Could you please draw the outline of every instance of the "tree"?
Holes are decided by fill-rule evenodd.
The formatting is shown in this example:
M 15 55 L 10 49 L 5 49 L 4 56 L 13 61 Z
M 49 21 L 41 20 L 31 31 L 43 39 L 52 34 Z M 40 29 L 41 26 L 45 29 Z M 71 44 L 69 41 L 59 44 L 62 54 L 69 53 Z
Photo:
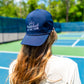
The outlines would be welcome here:
M 37 7 L 37 0 L 28 0 L 28 8 L 29 6 L 28 11 L 30 12 L 36 9 Z
M 68 22 L 69 16 L 68 18 L 69 14 L 69 10 L 70 0 L 61 0 L 62 4 L 62 5 L 65 9 L 66 13 L 66 22 Z
M 28 7 L 27 3 L 23 0 L 22 0 L 20 4 L 20 14 L 21 12 L 20 16 L 23 18 L 27 18 L 26 17 L 28 13 Z
M 80 2 L 81 8 L 82 10 L 81 9 L 82 13 L 82 19 L 84 22 L 84 0 L 79 0 Z
M 50 5 L 48 5 L 47 10 L 48 11 L 51 13 L 52 17 L 55 22 L 59 21 L 60 13 L 59 7 L 60 1 L 61 0 L 58 1 L 54 0 L 50 2 Z
M 69 0 L 66 0 L 66 22 L 68 22 L 69 16 L 68 18 L 69 14 Z
M 17 15 L 15 7 L 16 7 L 14 4 L 14 0 L 3 0 L 1 1 L 0 14 L 1 16 L 12 17 L 16 17 Z
M 44 3 L 42 3 L 38 5 L 38 9 L 42 9 L 46 10 L 46 7 Z
M 26 4 L 25 0 L 22 0 L 18 3 L 14 3 L 14 0 L 0 0 L 0 16 L 12 17 L 25 18 L 26 18 L 27 14 L 34 10 L 38 8 L 41 9 L 43 9 L 49 11 L 52 15 L 52 19 L 53 17 L 54 22 L 67 22 L 80 21 L 84 21 L 84 0 L 77 0 L 77 3 L 75 3 L 75 0 L 42 0 L 44 2 L 39 4 L 37 3 L 41 0 L 29 0 L 28 1 Z
M 70 19 L 69 20 L 73 22 L 74 21 L 83 21 L 83 17 L 82 19 L 83 15 L 83 6 L 82 6 L 80 1 L 76 1 L 78 2 L 74 5 L 70 7 L 69 14 Z

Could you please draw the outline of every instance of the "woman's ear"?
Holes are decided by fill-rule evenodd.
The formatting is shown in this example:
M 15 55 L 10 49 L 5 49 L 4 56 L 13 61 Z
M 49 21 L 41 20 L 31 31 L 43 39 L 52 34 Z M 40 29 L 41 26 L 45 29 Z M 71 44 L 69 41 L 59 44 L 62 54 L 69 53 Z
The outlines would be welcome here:
M 52 31 L 54 34 L 55 29 L 54 26 Z
M 57 36 L 57 31 L 56 33 L 54 26 L 52 32 L 55 38 L 56 41 L 58 37 Z

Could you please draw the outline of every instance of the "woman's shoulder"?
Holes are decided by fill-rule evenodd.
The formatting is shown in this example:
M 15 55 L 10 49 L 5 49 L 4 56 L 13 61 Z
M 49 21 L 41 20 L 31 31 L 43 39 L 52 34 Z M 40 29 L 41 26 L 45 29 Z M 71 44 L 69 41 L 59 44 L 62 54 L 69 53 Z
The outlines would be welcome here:
M 16 65 L 17 60 L 16 59 L 12 62 L 11 63 L 9 68 L 12 67 L 14 67 L 15 63 Z
M 49 58 L 48 63 L 55 65 L 57 64 L 60 65 L 72 65 L 76 66 L 78 64 L 75 62 L 71 59 L 67 57 L 59 56 L 55 55 L 57 56 L 53 55 L 52 55 L 50 59 Z
M 10 64 L 9 69 L 9 73 L 11 74 L 13 72 L 15 65 L 17 62 L 17 60 L 15 60 Z
M 57 72 L 63 75 L 65 75 L 66 73 L 67 76 L 74 73 L 75 68 L 77 68 L 78 67 L 76 62 L 75 62 L 72 60 L 68 58 L 57 56 L 52 55 L 50 59 L 49 59 L 47 63 L 46 67 L 45 71 L 46 69 L 46 73 L 50 74 L 51 73 L 56 73 Z M 69 73 L 71 74 L 68 74 Z
M 69 80 L 71 80 L 72 75 L 73 77 L 74 72 L 77 67 L 77 63 L 76 63 L 72 60 L 68 58 L 57 56 L 52 55 L 48 61 L 46 66 L 45 71 L 49 79 L 55 80 L 63 79 L 62 80 L 61 82 L 63 82 L 63 81 L 66 82 Z M 66 83 L 62 83 L 64 84 Z M 54 78 L 55 78 L 56 79 L 54 79 Z M 60 84 L 60 83 L 59 82 L 59 84 Z

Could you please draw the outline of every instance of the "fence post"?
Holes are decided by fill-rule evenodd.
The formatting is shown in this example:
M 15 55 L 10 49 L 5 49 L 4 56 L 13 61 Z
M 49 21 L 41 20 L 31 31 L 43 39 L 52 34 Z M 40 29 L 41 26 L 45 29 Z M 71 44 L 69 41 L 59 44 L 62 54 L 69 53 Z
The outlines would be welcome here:
M 1 21 L 2 33 L 2 44 L 4 41 L 4 27 L 3 20 L 4 22 L 4 17 L 2 17 Z

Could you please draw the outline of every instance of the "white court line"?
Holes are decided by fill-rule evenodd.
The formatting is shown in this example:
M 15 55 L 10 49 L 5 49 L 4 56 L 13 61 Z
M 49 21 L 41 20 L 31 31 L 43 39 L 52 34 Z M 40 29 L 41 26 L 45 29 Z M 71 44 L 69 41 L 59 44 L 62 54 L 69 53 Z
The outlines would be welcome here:
M 56 55 L 57 56 L 62 56 L 73 57 L 80 58 L 84 58 L 84 57 L 80 56 L 76 56 L 70 55 L 58 55 L 60 54 Z M 19 52 L 14 52 L 4 51 L 0 51 L 1 54 L 2 52 L 5 53 L 12 53 L 17 54 Z M 72 47 L 70 46 L 62 46 L 65 47 Z M 79 47 L 81 46 L 76 46 Z M 56 46 L 55 44 L 54 46 Z M 60 47 L 59 45 L 58 47 Z
M 79 39 L 75 41 L 72 45 L 73 48 L 80 40 L 81 39 Z
M 0 70 L 1 69 L 9 70 L 9 68 L 0 66 Z
M 66 57 L 78 58 L 83 58 L 84 60 L 84 57 L 83 56 L 79 56 L 67 55 L 53 55 L 55 56 Z
M 18 54 L 20 52 L 16 52 L 6 51 L 0 51 L 0 53 L 9 53 Z
M 57 45 L 53 44 L 52 46 L 59 47 L 72 47 L 71 45 L 69 46 L 70 45 L 63 46 L 65 45 Z M 74 46 L 77 47 L 84 47 L 84 46 Z
M 0 51 L 0 53 L 7 53 L 14 54 L 18 54 L 18 52 L 14 52 L 6 51 Z M 4 67 L 0 66 L 0 69 L 10 70 L 9 69 L 8 67 Z

